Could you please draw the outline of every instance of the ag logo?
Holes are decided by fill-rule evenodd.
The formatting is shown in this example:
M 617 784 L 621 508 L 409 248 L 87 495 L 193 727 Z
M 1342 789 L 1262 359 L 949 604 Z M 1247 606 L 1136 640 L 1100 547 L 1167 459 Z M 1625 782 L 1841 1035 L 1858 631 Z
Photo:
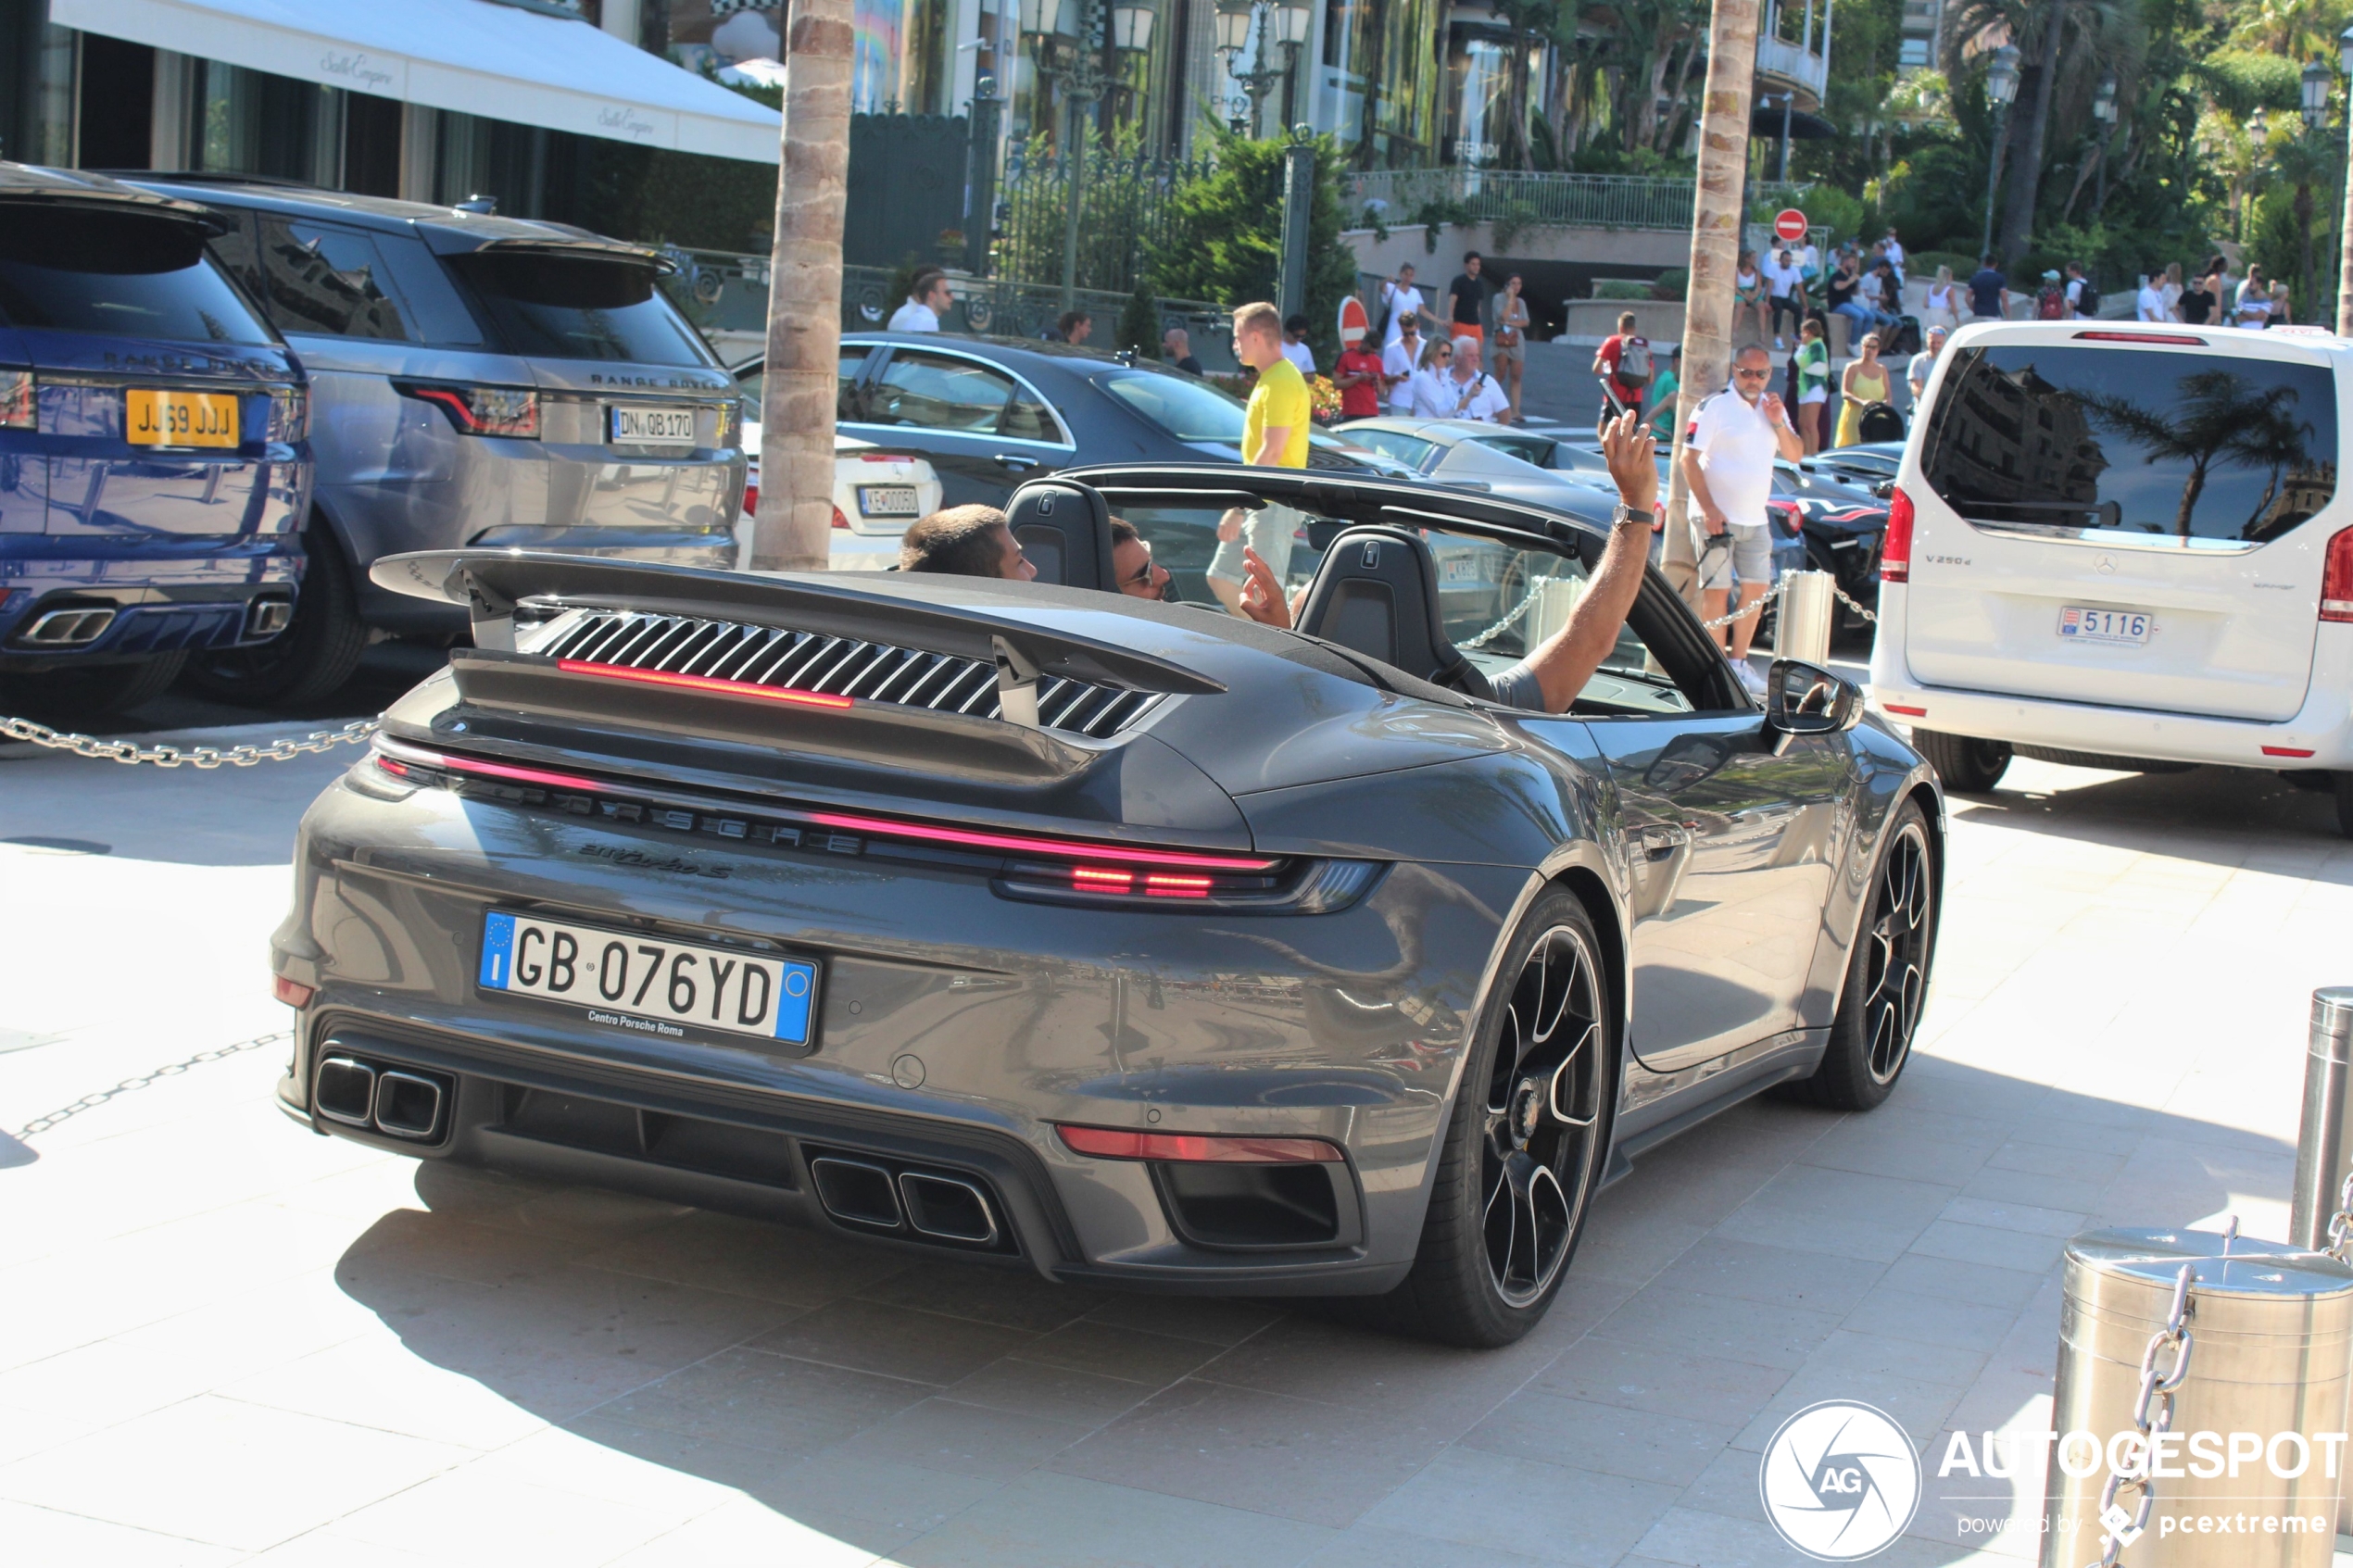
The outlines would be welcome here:
M 1760 1468 L 1760 1491 L 1768 1518 L 1783 1539 L 1805 1555 L 1825 1562 L 1851 1562 L 1872 1556 L 1893 1543 L 1910 1523 L 1920 1497 L 1921 1476 L 1918 1457 L 1907 1436 L 1889 1416 L 1869 1405 L 1833 1399 L 1806 1407 L 1784 1422 L 1768 1443 Z

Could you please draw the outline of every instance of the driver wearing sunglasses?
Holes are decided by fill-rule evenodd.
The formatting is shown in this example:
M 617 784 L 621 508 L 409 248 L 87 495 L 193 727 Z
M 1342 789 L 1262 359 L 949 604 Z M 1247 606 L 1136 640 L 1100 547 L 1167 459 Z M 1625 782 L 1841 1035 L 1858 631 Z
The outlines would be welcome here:
M 1109 523 L 1113 541 L 1113 562 L 1119 591 L 1126 596 L 1153 600 L 1165 599 L 1171 580 L 1169 571 L 1154 560 L 1151 546 L 1141 538 L 1137 529 L 1124 519 L 1113 518 Z

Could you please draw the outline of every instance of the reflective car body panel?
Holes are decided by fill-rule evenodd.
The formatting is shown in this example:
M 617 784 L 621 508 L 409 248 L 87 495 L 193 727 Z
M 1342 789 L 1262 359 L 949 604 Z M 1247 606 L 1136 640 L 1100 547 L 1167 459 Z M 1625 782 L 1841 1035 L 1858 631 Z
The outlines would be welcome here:
M 1564 716 L 1527 713 L 1451 692 L 1332 644 L 1202 608 L 1050 584 L 931 576 L 737 576 L 544 557 L 459 554 L 379 563 L 402 591 L 518 605 L 518 617 L 387 711 L 378 750 L 320 797 L 300 830 L 295 907 L 272 940 L 278 972 L 315 991 L 280 1098 L 291 1115 L 381 1148 L 610 1184 L 1085 1279 L 1182 1290 L 1346 1293 L 1393 1287 L 1415 1259 L 1442 1134 L 1516 922 L 1548 888 L 1572 889 L 1604 935 L 1624 1052 L 1615 1073 L 1620 1150 L 1636 1148 L 1819 1058 L 1888 814 L 1916 795 L 1941 828 L 1932 778 L 1898 740 L 1870 726 L 1778 743 L 1663 579 L 1645 584 L 1633 630 L 1666 670 L 1642 709 L 1628 677 Z M 1058 1125 L 1324 1140 L 1339 1157 L 1312 1168 L 1314 1234 L 1214 1235 L 1166 1168 L 1074 1153 Z M 1567 514 L 1408 483 L 1253 470 L 1252 491 L 1337 529 L 1411 509 L 1433 530 L 1579 570 L 1599 555 L 1599 533 Z M 784 1048 L 629 993 L 629 944 L 656 937 L 821 965 L 811 1043 Z M 485 916 L 513 910 L 611 935 L 585 1005 L 497 990 L 484 979 Z M 950 1176 L 985 1192 L 1005 1235 L 957 1242 L 862 1221 L 837 1186 L 846 1170 L 883 1183 Z M 321 1098 L 325 1060 L 434 1076 L 450 1103 L 421 1135 L 389 1134 Z M 1231 495 L 1230 466 L 1085 469 L 1076 477 L 1181 520 L 1189 495 Z M 1021 714 L 993 671 L 1039 670 L 1035 723 Z M 1074 683 L 1124 693 L 1111 708 L 1066 707 Z M 806 657 L 790 679 L 741 675 Z

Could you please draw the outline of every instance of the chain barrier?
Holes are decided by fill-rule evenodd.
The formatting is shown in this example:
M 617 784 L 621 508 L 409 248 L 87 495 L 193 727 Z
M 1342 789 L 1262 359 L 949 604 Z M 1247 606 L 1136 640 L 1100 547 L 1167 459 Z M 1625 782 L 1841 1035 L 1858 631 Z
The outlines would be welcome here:
M 2101 1557 L 2090 1568 L 2116 1568 L 2125 1546 L 2146 1529 L 2157 1499 L 2149 1459 L 2152 1439 L 2171 1430 L 2175 1393 L 2188 1375 L 2194 1348 L 2192 1332 L 2184 1325 L 2189 1313 L 2194 1268 L 2185 1262 L 2180 1270 L 2167 1322 L 2150 1339 L 2141 1361 L 2141 1383 L 2133 1420 L 2141 1440 L 2141 1461 L 2135 1473 L 2128 1475 L 2112 1470 L 2099 1498 L 2099 1521 L 2106 1528 Z M 2138 1494 L 2137 1511 L 2127 1517 L 2118 1498 L 2128 1488 Z M 2159 1370 L 2159 1358 L 2170 1350 L 2173 1358 L 2171 1367 Z M 2231 1234 L 2235 1236 L 2236 1219 L 2232 1220 Z
M 2353 1265 L 2353 1173 L 2349 1173 L 2340 1193 L 2337 1209 L 2327 1223 L 2327 1244 L 2323 1250 L 2339 1262 Z
M 338 730 L 314 732 L 306 736 L 223 748 L 201 746 L 183 748 L 168 745 L 145 748 L 132 742 L 111 742 L 85 734 L 56 730 L 26 719 L 0 717 L 0 739 L 28 742 L 36 746 L 67 751 L 84 758 L 108 759 L 127 764 L 150 763 L 166 769 L 187 766 L 208 771 L 225 766 L 250 767 L 264 761 L 288 760 L 299 756 L 329 752 L 338 746 L 364 742 L 378 730 L 376 719 L 355 721 Z
M 1753 603 L 1739 607 L 1721 616 L 1702 621 L 1703 628 L 1712 631 L 1751 615 L 1761 615 L 1763 608 L 1776 599 L 1782 590 L 1782 582 L 1777 581 Z
M 1838 585 L 1833 577 L 1832 591 L 1839 601 L 1860 615 L 1866 622 L 1876 623 L 1879 619 L 1875 610 L 1860 603 Z
M 1459 649 L 1476 650 L 1483 647 L 1491 640 L 1515 626 L 1525 618 L 1537 599 L 1536 594 L 1532 591 L 1523 596 L 1518 606 L 1504 618 L 1473 638 L 1456 645 Z
M 62 1108 L 39 1116 L 15 1131 L 13 1135 L 20 1140 L 43 1134 L 83 1112 L 99 1108 L 120 1096 L 147 1087 L 162 1080 L 182 1074 L 192 1068 L 292 1039 L 292 1031 L 278 1031 L 206 1051 L 123 1080 L 112 1087 L 88 1094 Z

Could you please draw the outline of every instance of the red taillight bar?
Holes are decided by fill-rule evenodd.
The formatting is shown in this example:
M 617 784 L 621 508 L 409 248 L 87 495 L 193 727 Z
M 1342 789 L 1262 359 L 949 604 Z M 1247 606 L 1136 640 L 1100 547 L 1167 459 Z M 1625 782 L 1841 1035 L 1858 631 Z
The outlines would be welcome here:
M 2346 528 L 2332 536 L 2325 548 L 2323 579 L 2318 618 L 2323 622 L 2353 622 L 2353 528 Z
M 843 696 L 806 692 L 716 678 L 632 668 L 575 659 L 559 659 L 557 668 L 564 672 L 743 696 L 798 705 L 844 709 L 855 707 L 854 700 Z
M 2083 330 L 2071 334 L 2077 340 L 2120 343 L 2133 343 L 2201 346 L 2207 345 L 2208 340 L 2200 335 L 2160 333 L 2111 330 Z
M 1884 705 L 1886 711 L 1909 717 L 1925 718 L 1928 710 L 1923 708 L 1899 705 L 1889 703 Z
M 1337 1146 L 1319 1138 L 1211 1135 L 1150 1132 L 1056 1124 L 1056 1130 L 1063 1144 L 1076 1153 L 1102 1159 L 1200 1163 L 1344 1163 L 1344 1156 Z
M 1170 866 L 1202 872 L 1265 872 L 1279 864 L 1277 859 L 1215 856 L 1170 850 L 1124 847 L 1084 841 L 1054 839 L 940 826 L 853 814 L 813 811 L 801 814 L 813 823 L 883 836 L 892 836 L 963 847 L 1041 855 L 1063 859 L 1113 861 L 1149 866 Z
M 2309 759 L 2316 755 L 2315 748 L 2298 748 L 2266 745 L 2260 747 L 2262 756 L 2285 759 Z
M 1906 583 L 1915 523 L 1915 505 L 1900 485 L 1893 490 L 1889 498 L 1888 520 L 1882 535 L 1880 571 L 1881 581 L 1888 583 Z
M 427 766 L 447 771 L 560 789 L 607 793 L 614 786 L 596 780 L 542 770 L 417 750 L 417 758 Z M 409 771 L 404 760 L 379 756 L 378 763 L 388 771 L 406 777 Z

